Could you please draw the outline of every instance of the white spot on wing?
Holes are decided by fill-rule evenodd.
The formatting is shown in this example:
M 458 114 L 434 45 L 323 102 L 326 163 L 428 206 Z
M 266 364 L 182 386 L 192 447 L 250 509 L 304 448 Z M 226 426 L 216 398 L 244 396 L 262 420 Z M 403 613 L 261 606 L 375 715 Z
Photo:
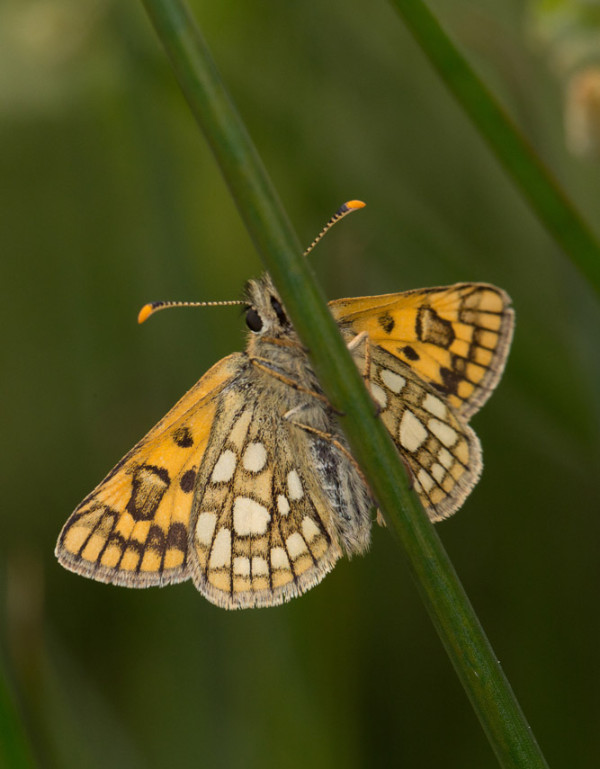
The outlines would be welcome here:
M 279 494 L 277 498 L 277 508 L 279 513 L 284 516 L 287 516 L 290 510 L 290 506 L 288 500 L 285 495 Z
M 290 569 L 290 565 L 288 557 L 286 551 L 281 547 L 273 547 L 271 550 L 271 564 L 274 569 Z
M 299 532 L 295 532 L 286 539 L 286 544 L 290 557 L 294 560 L 304 553 L 308 552 L 306 543 Z
M 223 452 L 220 456 L 214 467 L 211 477 L 212 483 L 226 482 L 230 480 L 234 474 L 236 463 L 236 456 L 234 452 L 228 449 Z
M 216 514 L 211 512 L 204 512 L 199 515 L 195 528 L 196 539 L 202 544 L 207 545 L 211 544 L 216 522 Z
M 381 408 L 385 408 L 387 405 L 387 396 L 384 390 L 378 385 L 374 383 L 370 383 L 370 391 L 373 398 L 376 402 Z
M 256 473 L 260 472 L 265 467 L 267 456 L 265 448 L 263 444 L 258 442 L 254 442 L 249 444 L 244 453 L 243 458 L 243 465 L 245 469 L 251 472 Z
M 255 535 L 260 535 L 265 533 L 271 517 L 268 509 L 251 498 L 239 496 L 235 500 L 233 507 L 233 518 L 235 533 L 240 536 Z
M 434 416 L 444 419 L 447 414 L 447 407 L 438 397 L 428 393 L 422 404 L 423 408 L 430 412 Z
M 423 490 L 427 492 L 431 489 L 434 484 L 434 480 L 427 472 L 427 471 L 421 468 L 417 476 L 419 482 Z
M 406 409 L 402 417 L 399 427 L 399 439 L 402 446 L 409 451 L 414 452 L 419 448 L 426 439 L 428 434 L 426 429 L 423 425 L 410 409 Z
M 318 527 L 310 517 L 306 516 L 302 520 L 302 532 L 306 541 L 311 542 L 315 537 L 320 535 L 320 531 Z
M 441 448 L 438 454 L 438 460 L 446 469 L 450 469 L 454 463 L 454 459 L 451 453 L 447 449 Z
M 230 432 L 229 439 L 239 450 L 243 445 L 253 413 L 253 409 L 246 409 L 240 416 Z
M 451 427 L 445 423 L 433 418 L 428 421 L 428 426 L 431 432 L 439 439 L 441 443 L 448 447 L 452 447 L 456 442 L 458 438 L 457 432 Z
M 287 476 L 288 493 L 291 500 L 298 500 L 302 498 L 304 493 L 300 479 L 296 470 L 291 470 Z
M 237 556 L 233 560 L 233 568 L 234 574 L 244 577 L 248 577 L 250 574 L 250 561 L 248 557 Z
M 405 378 L 387 369 L 381 369 L 380 373 L 381 379 L 388 389 L 397 394 L 401 392 L 406 383 Z
M 221 528 L 216 535 L 213 545 L 209 562 L 209 568 L 216 568 L 228 566 L 231 562 L 231 533 L 229 529 L 225 528 Z
M 440 484 L 446 473 L 446 471 L 442 465 L 436 462 L 432 466 L 430 469 L 431 474 L 435 480 Z
M 260 556 L 256 556 L 252 558 L 252 577 L 264 576 L 268 576 L 269 572 L 268 564 L 266 560 Z

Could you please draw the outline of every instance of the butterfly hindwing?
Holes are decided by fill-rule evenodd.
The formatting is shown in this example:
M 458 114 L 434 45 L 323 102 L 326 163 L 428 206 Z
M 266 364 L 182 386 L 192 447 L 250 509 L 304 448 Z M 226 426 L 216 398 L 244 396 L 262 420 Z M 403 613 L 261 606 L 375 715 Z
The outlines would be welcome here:
M 430 382 L 461 416 L 468 418 L 482 406 L 498 382 L 505 364 L 513 332 L 514 314 L 507 294 L 495 286 L 478 283 L 464 283 L 447 287 L 423 289 L 379 296 L 335 300 L 328 305 L 345 332 L 355 335 L 366 331 L 371 343 L 403 361 L 426 382 Z
M 418 377 L 410 367 L 381 348 L 376 348 L 372 350 L 369 383 L 372 396 L 380 409 L 380 416 L 410 470 L 414 486 L 431 519 L 435 521 L 448 517 L 460 507 L 480 476 L 482 465 L 479 440 L 473 431 L 431 385 Z
M 220 426 L 219 437 L 208 449 L 199 479 L 192 525 L 193 551 L 192 575 L 197 588 L 212 602 L 227 609 L 279 604 L 310 589 L 328 573 L 341 555 L 333 523 L 331 506 L 315 484 L 305 435 L 262 400 L 233 390 L 225 396 L 223 404 L 224 423 Z
M 89 496 L 76 508 L 62 530 L 56 549 L 57 558 L 68 569 L 100 581 L 136 587 L 182 581 L 188 578 L 188 531 L 197 474 L 213 428 L 215 416 L 222 391 L 236 376 L 242 356 L 235 354 L 217 363 L 117 465 Z

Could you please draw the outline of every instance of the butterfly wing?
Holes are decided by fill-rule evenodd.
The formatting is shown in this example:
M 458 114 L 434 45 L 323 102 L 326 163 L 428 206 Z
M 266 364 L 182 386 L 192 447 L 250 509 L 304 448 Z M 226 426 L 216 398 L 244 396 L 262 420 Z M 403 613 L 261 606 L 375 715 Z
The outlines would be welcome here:
M 369 384 L 373 398 L 381 409 L 380 416 L 409 468 L 414 486 L 430 518 L 435 521 L 448 517 L 460 507 L 480 477 L 482 466 L 480 442 L 474 432 L 446 401 L 441 397 L 432 384 L 421 379 L 412 368 L 381 348 L 372 350 Z
M 318 482 L 314 459 L 310 451 L 310 441 L 302 430 L 282 417 L 275 399 L 266 401 L 249 375 L 249 387 L 232 389 L 225 394 L 220 439 L 209 446 L 198 481 L 198 495 L 195 501 L 192 525 L 194 558 L 190 560 L 192 575 L 197 588 L 212 602 L 227 609 L 277 605 L 305 592 L 322 580 L 341 555 L 331 504 Z
M 223 392 L 235 379 L 246 356 L 234 354 L 217 363 L 117 465 L 89 496 L 75 510 L 67 521 L 58 539 L 56 554 L 62 565 L 73 571 L 96 580 L 133 587 L 142 587 L 182 581 L 189 578 L 188 533 L 197 474 L 209 441 Z
M 344 332 L 353 336 L 366 331 L 372 345 L 379 347 L 405 363 L 447 400 L 459 415 L 467 419 L 483 405 L 497 384 L 504 368 L 513 333 L 514 315 L 508 295 L 496 286 L 479 283 L 463 283 L 447 287 L 423 289 L 373 297 L 342 299 L 330 302 L 330 309 Z

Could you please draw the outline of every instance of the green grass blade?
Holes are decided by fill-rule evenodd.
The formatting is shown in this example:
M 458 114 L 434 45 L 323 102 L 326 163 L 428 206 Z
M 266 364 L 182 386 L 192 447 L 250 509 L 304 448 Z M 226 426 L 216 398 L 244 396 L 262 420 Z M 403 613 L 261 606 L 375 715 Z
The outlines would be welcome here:
M 300 337 L 309 348 L 317 373 L 332 404 L 345 415 L 341 420 L 356 459 L 361 464 L 391 528 L 403 546 L 408 565 L 445 646 L 502 767 L 540 769 L 546 765 L 529 726 L 436 533 L 409 486 L 408 479 L 388 432 L 374 415 L 373 404 L 314 279 L 307 260 L 302 259 L 300 246 L 246 131 L 225 90 L 209 52 L 185 4 L 177 0 L 144 0 L 145 6 L 166 49 L 195 116 L 209 142 L 243 218 L 263 260 L 276 283 Z
M 422 0 L 390 0 L 444 82 L 464 110 L 546 228 L 599 295 L 600 293 L 600 245 L 552 174 L 520 131 L 485 86 Z

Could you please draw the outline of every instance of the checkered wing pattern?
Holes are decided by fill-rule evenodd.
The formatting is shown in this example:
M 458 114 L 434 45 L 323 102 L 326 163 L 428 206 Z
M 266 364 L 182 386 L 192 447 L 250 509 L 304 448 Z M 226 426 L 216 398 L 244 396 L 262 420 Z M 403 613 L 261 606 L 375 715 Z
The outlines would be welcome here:
M 341 554 L 332 517 L 332 508 L 316 481 L 314 462 L 308 453 L 310 443 L 302 430 L 265 405 L 260 399 L 232 389 L 222 403 L 223 422 L 220 432 L 222 440 L 216 441 L 208 450 L 199 481 L 199 491 L 195 504 L 192 538 L 195 556 L 192 573 L 196 586 L 210 601 L 226 608 L 238 608 L 279 604 L 310 589 L 329 572 Z

